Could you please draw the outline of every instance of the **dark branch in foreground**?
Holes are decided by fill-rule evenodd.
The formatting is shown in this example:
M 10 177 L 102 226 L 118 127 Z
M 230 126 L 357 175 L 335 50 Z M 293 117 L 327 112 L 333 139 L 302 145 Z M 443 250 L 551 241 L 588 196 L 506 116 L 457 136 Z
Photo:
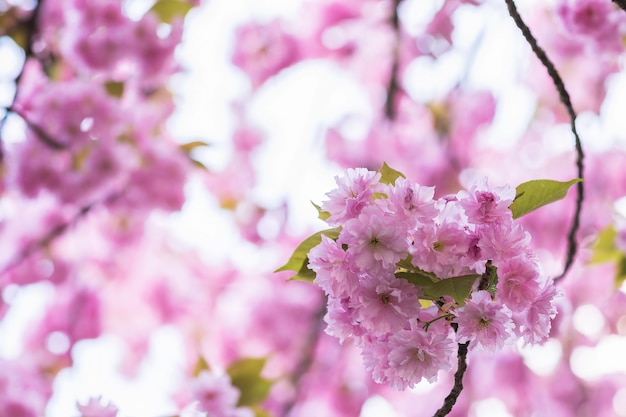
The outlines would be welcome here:
M 612 1 L 622 9 L 625 11 L 626 11 L 626 0 L 614 0 Z
M 537 57 L 546 69 L 558 92 L 560 100 L 565 107 L 569 116 L 571 130 L 575 138 L 575 145 L 577 156 L 576 162 L 578 178 L 583 178 L 584 167 L 583 166 L 584 155 L 580 138 L 575 125 L 576 114 L 573 108 L 569 94 L 561 77 L 555 67 L 537 41 L 521 17 L 513 0 L 505 0 L 510 15 L 513 19 Z M 580 218 L 584 196 L 584 182 L 577 182 L 577 194 L 575 212 L 571 227 L 568 234 L 568 246 L 564 268 L 562 273 L 554 279 L 555 282 L 563 278 L 567 273 L 572 265 L 577 252 L 578 246 L 576 235 L 580 225 Z M 613 0 L 621 5 L 625 3 L 625 0 Z
M 462 380 L 467 368 L 467 358 L 469 341 L 462 344 L 458 344 L 458 366 L 454 378 L 454 384 L 452 389 L 448 396 L 445 398 L 443 406 L 435 413 L 433 417 L 443 417 L 449 414 L 461 393 L 463 389 L 463 385 Z

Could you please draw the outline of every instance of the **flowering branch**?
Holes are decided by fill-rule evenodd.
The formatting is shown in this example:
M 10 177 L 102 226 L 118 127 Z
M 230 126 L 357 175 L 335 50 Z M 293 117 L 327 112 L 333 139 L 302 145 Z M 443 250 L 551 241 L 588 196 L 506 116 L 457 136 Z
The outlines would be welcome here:
M 584 155 L 580 139 L 575 125 L 576 115 L 572 105 L 571 100 L 563 81 L 557 70 L 544 51 L 538 44 L 537 40 L 532 34 L 530 30 L 521 17 L 513 0 L 505 0 L 509 13 L 536 55 L 546 69 L 558 92 L 560 100 L 565 107 L 570 119 L 571 130 L 575 138 L 577 176 L 582 179 L 584 170 L 583 163 Z M 557 281 L 563 278 L 571 267 L 576 254 L 578 245 L 576 240 L 576 236 L 580 223 L 580 217 L 584 195 L 584 186 L 582 181 L 577 183 L 577 195 L 575 212 L 571 227 L 568 234 L 568 248 L 563 272 L 553 280 Z M 616 0 L 621 7 L 626 2 L 623 0 Z
M 467 364 L 466 357 L 467 359 L 469 341 L 458 345 L 458 366 L 454 378 L 454 385 L 449 395 L 445 398 L 443 406 L 434 414 L 434 417 L 443 417 L 449 414 L 461 393 L 463 389 L 463 385 L 462 380 L 467 368 Z
M 402 0 L 393 0 L 393 10 L 391 18 L 391 25 L 395 34 L 395 43 L 393 49 L 393 54 L 391 72 L 386 92 L 385 111 L 385 116 L 390 120 L 394 120 L 396 115 L 395 102 L 395 97 L 399 89 L 399 82 L 398 78 L 399 66 L 399 56 L 400 24 L 398 10 L 400 4 Z

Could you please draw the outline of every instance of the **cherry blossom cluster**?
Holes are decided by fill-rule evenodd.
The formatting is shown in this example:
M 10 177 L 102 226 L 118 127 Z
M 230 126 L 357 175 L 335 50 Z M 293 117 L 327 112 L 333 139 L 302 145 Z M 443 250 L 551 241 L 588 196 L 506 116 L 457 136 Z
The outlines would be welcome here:
M 508 187 L 492 188 L 484 179 L 465 191 L 435 199 L 433 187 L 425 187 L 399 176 L 395 181 L 381 181 L 381 173 L 359 168 L 346 170 L 345 176 L 336 178 L 337 188 L 327 194 L 328 200 L 322 204 L 322 213 L 328 215 L 326 221 L 338 231 L 337 240 L 322 234 L 321 243 L 308 252 L 309 266 L 316 274 L 315 282 L 328 294 L 327 332 L 343 341 L 354 340 L 376 382 L 389 384 L 396 389 L 410 388 L 424 378 L 433 383 L 439 371 L 452 369 L 457 343 L 469 343 L 469 349 L 496 351 L 518 339 L 528 343 L 538 343 L 547 338 L 556 310 L 552 303 L 557 291 L 550 280 L 543 276 L 530 245 L 530 236 L 519 223 L 514 222 L 509 206 L 515 197 L 515 190 Z

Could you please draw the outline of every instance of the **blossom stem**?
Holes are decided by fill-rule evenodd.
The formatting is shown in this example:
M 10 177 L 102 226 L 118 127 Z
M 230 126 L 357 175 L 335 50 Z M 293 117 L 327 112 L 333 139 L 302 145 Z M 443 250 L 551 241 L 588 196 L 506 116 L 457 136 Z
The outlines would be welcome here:
M 424 323 L 423 327 L 425 331 L 427 331 L 429 326 L 433 323 L 439 320 L 444 318 L 447 319 L 456 317 L 453 314 L 449 313 L 438 317 L 425 323 Z
M 454 384 L 452 389 L 448 396 L 445 398 L 443 406 L 434 414 L 434 417 L 443 417 L 449 414 L 461 393 L 463 389 L 463 382 L 462 384 L 463 377 L 467 369 L 467 358 L 469 341 L 458 345 L 458 366 L 454 378 Z
M 532 34 L 529 28 L 521 17 L 513 0 L 505 0 L 510 15 L 537 57 L 546 69 L 558 92 L 560 100 L 565 107 L 570 119 L 570 127 L 575 139 L 577 176 L 582 179 L 584 171 L 583 161 L 584 157 L 581 140 L 577 131 L 575 121 L 577 117 L 571 102 L 570 96 L 560 75 L 554 65 L 550 60 L 545 52 L 538 44 L 537 40 Z M 572 265 L 577 252 L 578 246 L 576 235 L 580 225 L 580 218 L 584 196 L 584 184 L 582 181 L 577 183 L 577 191 L 576 204 L 574 217 L 567 237 L 568 245 L 565 263 L 562 274 L 554 279 L 555 282 L 563 278 L 567 273 Z M 621 6 L 626 2 L 623 0 L 619 0 L 618 4 Z

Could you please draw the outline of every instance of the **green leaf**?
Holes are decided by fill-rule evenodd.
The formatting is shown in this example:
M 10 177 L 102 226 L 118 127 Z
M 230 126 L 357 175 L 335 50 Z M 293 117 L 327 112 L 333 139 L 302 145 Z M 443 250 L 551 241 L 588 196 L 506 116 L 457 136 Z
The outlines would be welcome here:
M 589 263 L 601 263 L 609 261 L 615 261 L 623 257 L 623 253 L 619 250 L 615 244 L 615 240 L 617 236 L 617 233 L 613 226 L 611 225 L 601 231 L 596 240 L 592 246 L 592 257 Z
M 384 161 L 382 167 L 378 171 L 381 175 L 380 183 L 389 184 L 393 185 L 398 177 L 406 178 L 404 174 L 388 166 Z
M 237 361 L 230 365 L 227 372 L 231 379 L 232 385 L 238 388 L 241 394 L 237 406 L 252 406 L 261 402 L 266 398 L 269 393 L 272 383 L 271 381 L 261 377 L 261 372 L 266 363 L 266 358 L 245 358 Z
M 465 301 L 469 294 L 474 284 L 481 276 L 477 274 L 471 274 L 443 279 L 429 286 L 423 287 L 425 296 L 432 299 L 437 299 L 444 296 L 450 296 L 461 306 L 465 304 Z
M 572 185 L 582 181 L 579 177 L 566 182 L 562 182 L 551 180 L 532 180 L 519 185 L 516 189 L 516 196 L 513 202 L 509 207 L 513 214 L 513 218 L 518 218 L 545 205 L 559 200 L 565 197 L 569 189 Z
M 290 270 L 298 273 L 290 278 L 292 280 L 299 280 L 312 281 L 315 277 L 315 273 L 308 268 L 308 252 L 314 247 L 320 244 L 322 240 L 322 234 L 334 240 L 338 238 L 341 228 L 339 227 L 318 232 L 310 236 L 300 243 L 286 264 L 275 270 L 275 272 Z
M 326 211 L 322 210 L 321 206 L 318 205 L 313 202 L 311 202 L 318 212 L 318 218 L 324 221 L 326 221 L 331 215 L 331 213 Z
M 252 407 L 251 407 L 255 417 L 272 417 L 272 415 L 266 410 L 258 406 L 254 406 Z
M 180 149 L 187 154 L 189 154 L 194 150 L 198 148 L 211 146 L 208 142 L 206 142 L 197 140 L 179 145 Z
M 210 367 L 208 363 L 203 356 L 199 356 L 199 357 L 194 367 L 193 374 L 194 377 L 196 377 L 203 371 L 209 371 Z
M 110 96 L 117 98 L 121 98 L 124 92 L 124 82 L 112 81 L 107 81 L 104 85 L 105 89 Z
M 626 255 L 625 257 L 623 253 L 618 261 L 615 279 L 615 288 L 618 290 L 626 279 Z
M 461 306 L 465 304 L 465 300 L 469 295 L 473 286 L 477 279 L 481 278 L 481 275 L 476 274 L 466 275 L 441 279 L 437 278 L 434 274 L 423 271 L 414 271 L 410 272 L 396 272 L 395 277 L 405 279 L 423 290 L 423 298 L 431 300 L 436 300 L 444 296 L 450 296 Z M 495 280 L 498 280 L 496 275 Z
M 421 287 L 426 287 L 431 286 L 438 281 L 433 280 L 433 277 L 427 273 L 417 272 L 397 272 L 395 274 L 396 278 L 400 278 L 406 280 L 412 284 Z
M 193 8 L 193 5 L 185 1 L 179 0 L 159 0 L 154 4 L 150 10 L 156 14 L 162 22 L 166 23 L 170 23 L 175 17 L 180 17 L 184 18 L 187 13 Z

